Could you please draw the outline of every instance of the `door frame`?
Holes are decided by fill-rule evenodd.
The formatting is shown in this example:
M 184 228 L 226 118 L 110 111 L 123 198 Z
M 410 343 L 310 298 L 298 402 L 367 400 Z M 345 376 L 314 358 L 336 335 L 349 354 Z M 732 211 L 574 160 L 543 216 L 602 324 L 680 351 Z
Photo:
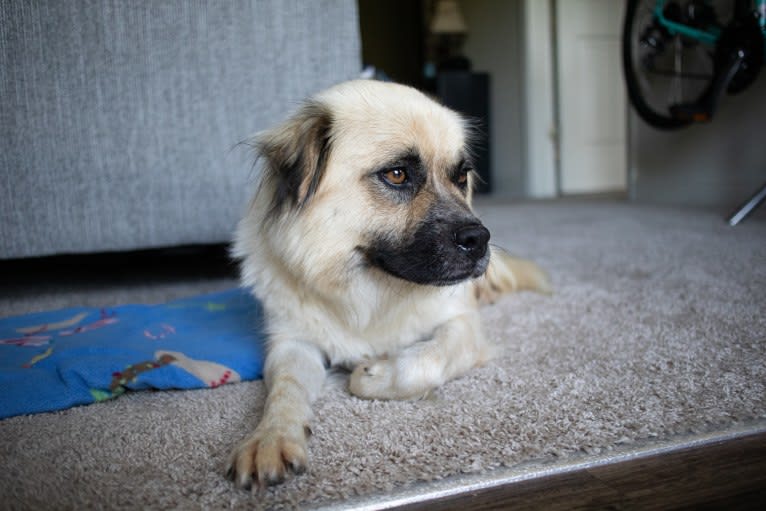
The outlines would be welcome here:
M 552 198 L 560 195 L 559 140 L 558 99 L 556 61 L 555 16 L 555 0 L 523 0 L 523 70 L 525 99 L 524 103 L 525 125 L 524 136 L 526 176 L 526 195 L 532 198 Z

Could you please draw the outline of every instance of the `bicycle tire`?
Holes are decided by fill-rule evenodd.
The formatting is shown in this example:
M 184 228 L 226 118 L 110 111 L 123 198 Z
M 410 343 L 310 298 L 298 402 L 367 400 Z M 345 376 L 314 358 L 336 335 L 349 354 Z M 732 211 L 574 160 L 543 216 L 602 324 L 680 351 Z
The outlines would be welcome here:
M 691 124 L 692 120 L 675 118 L 656 112 L 645 99 L 638 81 L 637 71 L 634 66 L 633 55 L 633 44 L 639 44 L 638 35 L 633 33 L 635 25 L 635 17 L 641 0 L 628 0 L 624 21 L 622 37 L 622 53 L 623 69 L 629 101 L 638 115 L 649 125 L 659 129 L 668 130 L 680 129 Z

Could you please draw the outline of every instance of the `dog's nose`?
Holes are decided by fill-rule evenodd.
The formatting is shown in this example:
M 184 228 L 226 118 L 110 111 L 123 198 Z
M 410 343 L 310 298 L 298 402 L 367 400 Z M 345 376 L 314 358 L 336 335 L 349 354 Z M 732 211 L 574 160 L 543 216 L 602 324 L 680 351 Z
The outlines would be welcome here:
M 458 228 L 454 234 L 455 243 L 460 249 L 466 252 L 468 256 L 475 260 L 479 260 L 485 255 L 490 237 L 489 231 L 482 224 L 471 224 Z

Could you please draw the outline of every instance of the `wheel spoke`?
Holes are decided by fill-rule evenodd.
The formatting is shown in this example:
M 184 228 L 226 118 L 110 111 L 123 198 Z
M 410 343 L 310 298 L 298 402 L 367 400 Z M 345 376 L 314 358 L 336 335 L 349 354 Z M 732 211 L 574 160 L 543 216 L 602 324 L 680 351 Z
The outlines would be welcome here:
M 692 80 L 709 81 L 714 77 L 710 74 L 705 74 L 693 73 L 687 72 L 680 75 L 673 70 L 663 70 L 644 68 L 648 75 L 649 74 L 665 77 L 678 77 L 684 79 Z

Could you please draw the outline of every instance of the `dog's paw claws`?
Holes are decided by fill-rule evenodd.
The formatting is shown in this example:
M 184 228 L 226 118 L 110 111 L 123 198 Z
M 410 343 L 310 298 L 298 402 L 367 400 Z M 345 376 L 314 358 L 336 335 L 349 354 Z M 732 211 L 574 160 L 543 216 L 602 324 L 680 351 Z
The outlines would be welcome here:
M 306 437 L 278 431 L 257 431 L 254 435 L 236 448 L 232 454 L 226 476 L 240 488 L 250 490 L 254 482 L 260 487 L 275 485 L 284 482 L 288 472 L 299 474 L 306 472 L 307 460 Z
M 297 475 L 305 474 L 306 470 L 306 466 L 302 464 L 297 464 L 292 462 L 288 462 L 287 466 L 289 471 Z
M 285 481 L 285 475 L 283 474 L 272 474 L 267 477 L 265 482 L 267 486 L 272 486 L 276 485 L 281 484 Z

